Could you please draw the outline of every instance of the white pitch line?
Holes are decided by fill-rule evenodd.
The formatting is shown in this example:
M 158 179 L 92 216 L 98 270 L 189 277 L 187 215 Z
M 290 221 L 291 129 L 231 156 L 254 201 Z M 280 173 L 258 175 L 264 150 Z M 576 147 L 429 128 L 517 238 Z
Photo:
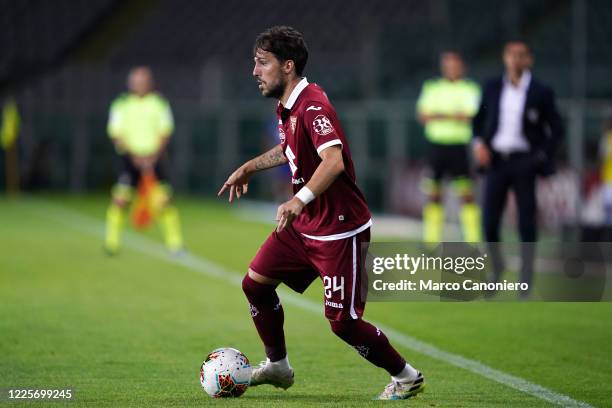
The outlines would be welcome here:
M 466 370 L 532 396 L 559 406 L 568 407 L 595 408 L 591 405 L 521 378 L 490 367 L 480 362 L 441 349 L 391 328 L 369 321 L 380 328 L 395 342 L 413 351 L 429 357 Z M 242 274 L 224 267 L 203 257 L 191 254 L 186 254 L 180 257 L 174 257 L 168 254 L 164 246 L 136 233 L 125 231 L 125 245 L 147 255 L 226 282 L 237 286 L 241 285 Z M 104 226 L 99 220 L 51 203 L 42 204 L 28 204 L 30 210 L 40 216 L 54 221 L 76 230 L 99 238 L 103 236 Z M 279 288 L 283 301 L 318 315 L 322 313 L 322 305 L 287 290 Z

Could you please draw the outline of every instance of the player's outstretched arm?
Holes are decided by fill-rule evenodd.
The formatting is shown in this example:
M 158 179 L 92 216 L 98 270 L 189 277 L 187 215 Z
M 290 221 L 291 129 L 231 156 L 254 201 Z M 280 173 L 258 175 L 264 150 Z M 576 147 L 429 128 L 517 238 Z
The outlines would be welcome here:
M 225 182 L 218 193 L 219 197 L 227 190 L 229 190 L 229 202 L 233 201 L 234 197 L 238 199 L 248 191 L 248 182 L 250 178 L 255 172 L 286 164 L 289 160 L 283 155 L 282 146 L 279 144 L 263 154 L 245 163 L 232 173 Z
M 277 211 L 277 219 L 279 223 L 277 227 L 277 231 L 281 231 L 289 225 L 301 212 L 305 205 L 328 189 L 334 181 L 344 170 L 344 163 L 341 144 L 326 148 L 320 152 L 321 162 L 316 169 L 308 183 L 290 200 L 282 204 Z
M 267 169 L 282 165 L 288 163 L 287 159 L 283 153 L 281 144 L 279 144 L 274 147 L 265 153 L 253 159 L 246 163 L 251 165 L 254 169 L 253 172 Z

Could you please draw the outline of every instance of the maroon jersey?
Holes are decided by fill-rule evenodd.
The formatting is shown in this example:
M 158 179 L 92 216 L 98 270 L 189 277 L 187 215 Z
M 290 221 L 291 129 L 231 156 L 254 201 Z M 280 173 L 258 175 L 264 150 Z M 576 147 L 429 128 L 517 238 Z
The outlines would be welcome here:
M 279 121 L 279 135 L 283 151 L 288 161 L 292 174 L 293 192 L 297 193 L 310 179 L 321 161 L 319 153 L 326 148 L 335 145 L 341 145 L 344 164 L 344 171 L 321 195 L 304 207 L 303 212 L 292 222 L 295 230 L 310 238 L 328 240 L 338 239 L 350 236 L 362 231 L 371 225 L 371 216 L 364 197 L 356 184 L 355 172 L 348 144 L 335 111 L 322 88 L 315 84 L 309 84 L 305 77 L 294 89 L 285 106 L 279 103 L 277 110 Z

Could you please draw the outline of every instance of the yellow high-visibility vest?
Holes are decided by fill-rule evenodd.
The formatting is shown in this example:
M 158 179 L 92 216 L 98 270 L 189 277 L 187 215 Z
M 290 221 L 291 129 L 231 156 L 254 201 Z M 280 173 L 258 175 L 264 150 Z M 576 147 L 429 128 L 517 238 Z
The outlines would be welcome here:
M 476 114 L 480 100 L 480 88 L 475 82 L 465 79 L 454 81 L 442 78 L 425 81 L 417 103 L 417 112 L 423 114 L 462 114 L 471 118 Z M 425 134 L 428 140 L 437 144 L 467 144 L 472 138 L 471 124 L 468 122 L 450 119 L 436 119 L 428 122 L 425 126 Z
M 170 135 L 174 129 L 174 122 L 172 112 L 168 101 L 157 93 L 150 93 L 140 97 L 134 94 L 124 94 L 114 100 L 111 106 L 107 130 L 110 137 L 120 139 L 131 154 L 142 156 L 150 155 L 158 151 L 163 138 Z

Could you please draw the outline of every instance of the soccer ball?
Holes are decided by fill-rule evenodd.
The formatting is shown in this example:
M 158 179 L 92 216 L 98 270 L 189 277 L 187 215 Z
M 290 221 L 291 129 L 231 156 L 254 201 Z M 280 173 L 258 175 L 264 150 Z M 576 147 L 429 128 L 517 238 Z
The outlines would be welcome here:
M 212 397 L 216 398 L 237 397 L 241 396 L 246 390 L 250 382 L 252 370 L 248 359 L 241 351 L 231 348 L 218 348 L 209 353 L 201 366 L 200 375 L 200 382 L 205 392 Z

